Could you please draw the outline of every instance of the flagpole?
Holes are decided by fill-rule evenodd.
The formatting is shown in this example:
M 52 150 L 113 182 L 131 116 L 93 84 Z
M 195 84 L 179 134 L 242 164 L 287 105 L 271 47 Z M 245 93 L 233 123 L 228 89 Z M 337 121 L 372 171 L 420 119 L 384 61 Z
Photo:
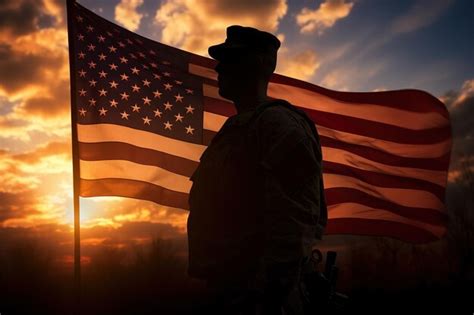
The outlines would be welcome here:
M 75 98 L 76 84 L 74 78 L 75 64 L 74 47 L 73 18 L 74 0 L 67 0 L 67 15 L 68 35 L 70 74 L 70 88 L 71 110 L 71 124 L 72 146 L 73 178 L 73 196 L 74 218 L 74 301 L 75 305 L 73 314 L 81 314 L 81 284 L 80 239 L 80 213 L 79 190 L 79 159 L 77 129 L 77 106 Z

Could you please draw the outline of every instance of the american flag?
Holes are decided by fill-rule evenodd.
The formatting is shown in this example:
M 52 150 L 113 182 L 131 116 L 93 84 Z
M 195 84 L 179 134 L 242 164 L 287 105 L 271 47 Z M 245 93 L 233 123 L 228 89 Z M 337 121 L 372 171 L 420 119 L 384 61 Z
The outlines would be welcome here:
M 71 76 L 73 91 L 72 109 L 76 116 L 78 153 L 80 185 L 79 195 L 83 197 L 102 196 L 120 196 L 152 201 L 158 204 L 189 211 L 188 194 L 192 183 L 189 179 L 199 162 L 202 153 L 229 116 L 237 114 L 233 104 L 218 95 L 214 60 L 156 42 L 129 31 L 99 16 L 75 2 L 68 14 L 70 38 Z M 387 236 L 414 243 L 433 241 L 442 237 L 445 232 L 447 218 L 444 200 L 451 146 L 451 133 L 449 115 L 443 103 L 428 93 L 418 90 L 404 90 L 373 92 L 338 92 L 274 73 L 267 93 L 272 97 L 285 99 L 306 112 L 315 123 L 320 137 L 323 154 L 323 175 L 329 219 L 325 234 L 349 234 Z

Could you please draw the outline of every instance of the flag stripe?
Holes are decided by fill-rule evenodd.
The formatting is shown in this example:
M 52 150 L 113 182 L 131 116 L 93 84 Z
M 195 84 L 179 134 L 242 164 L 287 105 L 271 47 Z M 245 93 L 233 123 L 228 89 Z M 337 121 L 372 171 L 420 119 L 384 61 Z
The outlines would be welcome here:
M 438 236 L 425 229 L 423 229 L 409 225 L 396 221 L 389 221 L 369 219 L 362 219 L 349 217 L 351 218 L 330 219 L 326 228 L 326 234 L 352 234 L 370 236 L 380 236 L 391 235 L 389 236 L 404 241 L 409 241 L 412 243 L 425 243 L 435 241 L 439 239 Z
M 417 207 L 437 209 L 444 209 L 444 205 L 442 201 L 433 194 L 422 190 L 418 190 L 401 188 L 390 188 L 371 185 L 357 178 L 336 174 L 324 173 L 323 176 L 325 189 L 338 188 L 352 188 L 366 193 L 375 197 L 385 199 L 394 203 L 409 207 Z
M 389 221 L 395 221 L 416 227 L 427 230 L 439 236 L 443 234 L 443 221 L 438 224 L 429 224 L 422 221 L 401 216 L 383 209 L 378 209 L 355 203 L 342 203 L 328 207 L 328 210 L 332 218 L 336 219 L 343 218 L 371 219 Z
M 123 142 L 145 148 L 155 148 L 159 146 L 160 150 L 166 153 L 181 157 L 195 161 L 199 161 L 202 154 L 206 148 L 206 146 L 178 140 L 152 133 L 124 126 L 112 124 L 91 124 L 89 125 L 77 124 L 78 132 L 78 141 L 88 143 L 113 142 Z
M 404 206 L 391 201 L 382 199 L 359 190 L 351 188 L 340 187 L 338 188 L 325 189 L 325 194 L 327 205 L 329 206 L 342 203 L 355 203 L 362 204 L 369 207 L 380 209 L 384 209 L 393 213 L 410 218 L 423 220 L 435 224 L 440 224 L 447 221 L 447 214 L 437 209 L 431 209 L 423 207 L 414 207 Z
M 356 144 L 348 143 L 320 135 L 320 141 L 326 152 L 331 148 L 338 149 L 342 152 L 345 151 L 372 161 L 395 166 L 411 168 L 415 171 L 418 171 L 415 169 L 423 169 L 427 170 L 440 171 L 439 173 L 443 175 L 444 180 L 446 180 L 446 169 L 449 164 L 450 158 L 450 153 L 436 158 L 417 158 L 405 157 L 392 154 L 372 148 Z
M 88 161 L 80 160 L 81 178 L 86 179 L 119 178 L 138 180 L 151 183 L 165 188 L 171 190 L 186 193 L 188 193 L 192 184 L 188 177 L 177 174 L 166 170 L 160 167 L 140 164 L 129 161 L 119 160 L 93 161 Z
M 426 128 L 418 130 L 414 130 L 401 127 L 344 115 L 325 112 L 320 110 L 304 108 L 304 110 L 312 120 L 316 123 L 317 127 L 324 127 L 363 136 L 377 137 L 377 139 L 407 144 L 431 144 L 440 142 L 450 138 L 450 127 L 445 123 L 434 128 Z M 219 114 L 225 116 L 229 116 L 233 113 L 229 108 L 230 103 L 217 99 L 217 88 L 205 86 L 204 95 L 207 96 L 204 100 L 204 105 L 205 111 L 216 110 L 215 114 Z M 209 97 L 215 100 L 209 105 L 205 103 L 209 101 Z M 289 95 L 285 99 L 292 100 Z M 216 106 L 216 102 L 221 105 Z M 345 112 L 352 115 L 351 112 Z
M 323 164 L 323 169 L 324 173 L 341 175 L 354 177 L 368 184 L 376 186 L 391 188 L 416 189 L 432 193 L 434 195 L 440 200 L 444 200 L 444 187 L 434 184 L 430 182 L 418 179 L 387 174 L 364 170 L 343 164 L 326 161 Z
M 128 143 L 116 142 L 86 143 L 79 142 L 80 159 L 87 161 L 110 160 L 125 160 L 146 165 L 151 165 L 160 167 L 168 171 L 185 176 L 190 177 L 198 165 L 198 162 L 186 159 L 179 156 L 175 156 L 161 151 L 148 148 L 142 148 Z
M 80 196 L 83 197 L 108 196 L 117 196 L 133 198 L 152 201 L 159 204 L 180 209 L 189 210 L 188 198 L 188 194 L 171 190 L 155 185 L 149 183 L 136 180 L 113 178 L 107 178 L 103 179 L 98 179 L 94 180 L 80 179 Z

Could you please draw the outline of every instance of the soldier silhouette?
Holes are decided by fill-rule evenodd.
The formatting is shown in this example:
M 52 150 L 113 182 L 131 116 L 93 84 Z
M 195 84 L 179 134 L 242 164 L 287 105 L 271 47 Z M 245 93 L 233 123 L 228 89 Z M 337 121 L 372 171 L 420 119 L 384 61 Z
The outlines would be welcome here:
M 190 213 L 187 221 L 189 252 L 188 275 L 206 280 L 208 299 L 203 307 L 207 314 L 304 314 L 304 308 L 299 289 L 299 284 L 302 264 L 311 254 L 312 247 L 317 239 L 321 239 L 327 220 L 327 214 L 322 177 L 322 158 L 319 137 L 314 124 L 303 111 L 284 100 L 267 97 L 267 89 L 270 78 L 275 69 L 280 42 L 274 35 L 249 27 L 234 25 L 227 28 L 227 37 L 224 43 L 209 47 L 209 55 L 218 61 L 217 67 L 219 95 L 234 102 L 237 114 L 229 117 L 201 156 L 200 164 L 191 177 L 193 183 L 189 196 Z

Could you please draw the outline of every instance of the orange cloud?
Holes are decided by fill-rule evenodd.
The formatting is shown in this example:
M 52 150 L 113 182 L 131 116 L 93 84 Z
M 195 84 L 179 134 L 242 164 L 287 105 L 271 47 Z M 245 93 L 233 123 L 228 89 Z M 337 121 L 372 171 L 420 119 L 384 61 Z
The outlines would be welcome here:
M 166 0 L 157 11 L 155 17 L 155 22 L 162 26 L 161 39 L 164 43 L 179 47 L 192 52 L 203 55 L 207 55 L 207 49 L 210 45 L 221 42 L 225 39 L 225 31 L 227 26 L 234 24 L 249 26 L 272 32 L 276 31 L 280 20 L 287 13 L 287 5 L 285 0 L 270 0 L 262 1 L 244 0 L 240 1 L 228 0 L 221 1 L 193 0 Z
M 115 8 L 115 20 L 126 28 L 132 31 L 136 31 L 139 27 L 143 14 L 137 13 L 137 8 L 143 4 L 143 0 L 121 0 L 119 4 Z
M 291 56 L 286 55 L 285 53 L 284 58 L 279 58 L 276 71 L 277 72 L 285 75 L 303 80 L 307 80 L 311 78 L 319 67 L 320 63 L 315 53 L 311 50 L 307 50 Z
M 354 3 L 350 2 L 345 4 L 345 0 L 327 0 L 321 4 L 318 9 L 314 10 L 304 7 L 296 17 L 297 24 L 301 27 L 300 30 L 301 33 L 309 33 L 317 31 L 320 36 L 326 29 L 332 27 L 337 21 L 348 16 L 352 8 Z

